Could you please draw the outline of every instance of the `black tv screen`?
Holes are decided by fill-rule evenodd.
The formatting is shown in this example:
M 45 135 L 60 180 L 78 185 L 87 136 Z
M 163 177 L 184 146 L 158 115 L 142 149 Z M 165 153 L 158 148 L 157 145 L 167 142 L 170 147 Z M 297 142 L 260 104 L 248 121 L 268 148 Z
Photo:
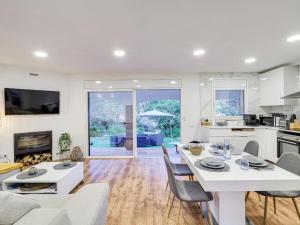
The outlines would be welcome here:
M 56 91 L 31 90 L 24 89 L 20 89 L 4 88 L 5 96 L 5 115 L 19 115 L 42 114 L 59 114 L 59 107 L 60 93 Z

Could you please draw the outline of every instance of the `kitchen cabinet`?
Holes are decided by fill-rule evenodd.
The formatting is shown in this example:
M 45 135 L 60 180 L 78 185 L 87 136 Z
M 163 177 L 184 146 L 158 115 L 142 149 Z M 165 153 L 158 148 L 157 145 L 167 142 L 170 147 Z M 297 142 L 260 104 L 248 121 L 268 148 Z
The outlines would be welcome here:
M 296 103 L 296 100 L 286 99 L 281 98 L 285 96 L 299 91 L 299 74 L 298 67 L 294 66 L 287 66 L 285 67 L 281 67 L 277 69 L 263 73 L 259 75 L 259 92 L 260 106 L 269 106 L 288 105 L 292 105 Z
M 269 160 L 273 162 L 277 162 L 277 135 L 278 129 L 275 127 L 266 127 L 261 126 L 254 128 L 249 128 L 245 127 L 241 128 L 227 128 L 209 127 L 203 128 L 203 134 L 202 140 L 207 142 L 214 143 L 223 143 L 225 139 L 230 139 L 230 143 L 232 144 L 234 148 L 243 150 L 248 142 L 252 140 L 256 140 L 259 144 L 259 157 Z

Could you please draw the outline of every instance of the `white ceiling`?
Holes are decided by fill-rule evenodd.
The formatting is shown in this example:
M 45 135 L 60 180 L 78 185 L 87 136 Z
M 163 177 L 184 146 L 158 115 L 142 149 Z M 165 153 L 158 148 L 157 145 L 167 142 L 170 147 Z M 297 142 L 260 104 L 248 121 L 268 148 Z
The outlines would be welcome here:
M 300 32 L 300 0 L 294 0 L 152 0 L 33 0 L 0 0 L 0 63 L 16 65 L 72 73 L 125 72 L 231 72 L 262 71 L 281 64 L 300 62 L 300 42 L 287 44 L 285 40 L 288 36 Z M 113 58 L 112 51 L 117 48 L 121 48 L 127 51 L 127 56 L 121 59 Z M 39 59 L 33 56 L 32 52 L 39 49 L 47 51 L 50 56 L 46 59 Z M 198 58 L 193 57 L 192 52 L 194 48 L 204 48 L 208 54 Z M 257 62 L 250 65 L 244 65 L 244 59 L 251 56 L 257 57 Z

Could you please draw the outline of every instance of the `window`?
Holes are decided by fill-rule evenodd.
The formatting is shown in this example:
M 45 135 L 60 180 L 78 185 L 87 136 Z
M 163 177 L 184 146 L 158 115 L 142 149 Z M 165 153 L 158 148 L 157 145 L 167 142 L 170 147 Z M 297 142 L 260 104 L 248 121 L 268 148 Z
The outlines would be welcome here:
M 215 116 L 219 117 L 230 116 L 242 116 L 244 113 L 245 108 L 244 107 L 244 90 L 215 90 Z

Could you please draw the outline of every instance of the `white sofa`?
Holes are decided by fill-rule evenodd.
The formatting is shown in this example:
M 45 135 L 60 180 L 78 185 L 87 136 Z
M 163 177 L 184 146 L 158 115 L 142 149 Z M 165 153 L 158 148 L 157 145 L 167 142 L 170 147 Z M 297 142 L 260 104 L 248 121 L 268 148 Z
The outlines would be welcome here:
M 32 198 L 36 199 L 41 206 L 41 208 L 36 208 L 27 213 L 13 225 L 105 225 L 106 221 L 106 216 L 108 208 L 109 190 L 109 185 L 104 183 L 96 183 L 94 184 L 89 184 L 80 189 L 77 193 L 66 195 L 53 195 L 49 194 L 37 195 L 27 195 Z

